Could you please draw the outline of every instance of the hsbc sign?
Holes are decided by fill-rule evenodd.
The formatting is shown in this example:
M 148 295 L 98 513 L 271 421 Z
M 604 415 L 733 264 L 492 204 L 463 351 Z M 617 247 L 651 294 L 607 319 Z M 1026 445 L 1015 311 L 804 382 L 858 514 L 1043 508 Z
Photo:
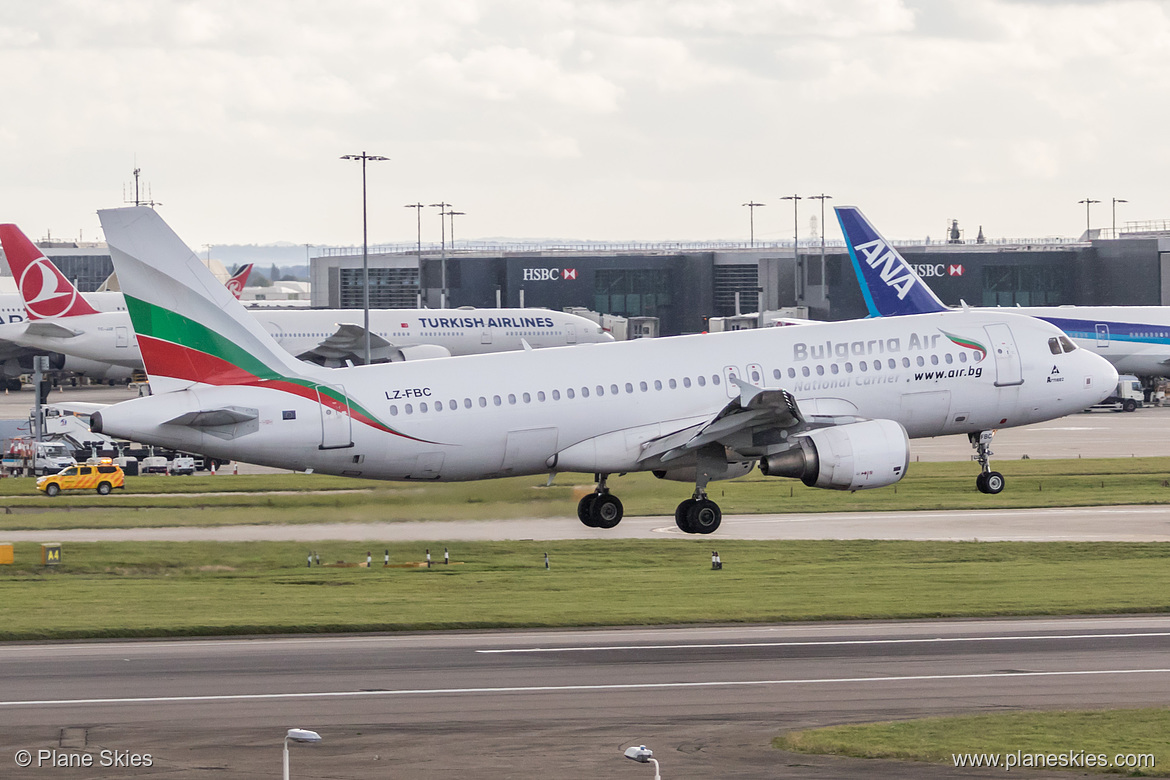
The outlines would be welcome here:
M 912 264 L 911 266 L 916 274 L 921 278 L 925 279 L 949 276 L 963 276 L 964 270 L 962 264 L 943 264 Z
M 526 282 L 531 281 L 571 281 L 577 279 L 577 270 L 574 268 L 524 268 L 522 280 Z

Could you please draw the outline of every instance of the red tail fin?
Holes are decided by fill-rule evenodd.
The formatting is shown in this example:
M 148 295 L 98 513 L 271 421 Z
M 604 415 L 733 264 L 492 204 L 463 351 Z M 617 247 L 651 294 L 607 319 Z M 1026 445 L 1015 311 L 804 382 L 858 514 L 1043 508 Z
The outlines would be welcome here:
M 226 283 L 226 287 L 233 295 L 238 300 L 241 296 L 243 289 L 246 285 L 246 282 L 255 264 L 249 263 L 240 268 Z
M 30 320 L 96 314 L 96 310 L 84 299 L 76 288 L 14 224 L 0 225 L 0 239 L 9 265 L 25 303 L 25 308 Z

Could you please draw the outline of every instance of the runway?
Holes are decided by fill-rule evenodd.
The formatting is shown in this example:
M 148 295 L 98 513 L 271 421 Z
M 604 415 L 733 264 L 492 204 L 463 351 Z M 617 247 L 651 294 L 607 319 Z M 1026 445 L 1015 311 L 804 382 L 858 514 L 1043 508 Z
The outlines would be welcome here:
M 620 754 L 630 744 L 647 744 L 662 763 L 664 777 L 992 777 L 896 763 L 791 756 L 769 748 L 770 739 L 785 728 L 978 711 L 1163 705 L 1170 690 L 1170 617 L 1129 617 L 587 630 L 9 645 L 0 649 L 4 686 L 0 699 L 0 753 L 8 777 L 43 777 L 45 770 L 9 773 L 15 751 L 59 748 L 60 744 L 151 754 L 154 766 L 110 776 L 252 777 L 274 773 L 285 728 L 311 728 L 323 734 L 323 744 L 293 748 L 297 777 L 440 776 L 495 778 L 528 776 L 587 777 L 644 776 Z
M 746 515 L 726 515 L 718 531 L 705 538 L 763 540 L 832 539 L 1031 541 L 1170 541 L 1170 506 L 1139 505 L 997 510 L 961 510 L 905 512 L 852 512 Z M 66 529 L 46 531 L 4 531 L 0 540 L 7 542 L 190 541 L 322 541 L 331 540 L 373 542 L 606 539 L 695 539 L 677 529 L 672 517 L 628 517 L 613 529 L 587 528 L 575 518 L 548 518 L 471 521 L 442 521 L 375 523 L 331 523 L 296 525 L 251 525 L 196 527 Z

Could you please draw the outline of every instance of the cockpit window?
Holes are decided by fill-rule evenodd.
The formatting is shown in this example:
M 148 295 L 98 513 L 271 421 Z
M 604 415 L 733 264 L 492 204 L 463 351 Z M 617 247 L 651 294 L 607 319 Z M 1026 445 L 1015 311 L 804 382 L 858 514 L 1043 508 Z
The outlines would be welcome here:
M 1060 342 L 1057 337 L 1048 338 L 1048 344 L 1050 351 L 1053 355 L 1058 355 L 1062 354 L 1062 350 Z
M 1065 353 L 1071 352 L 1077 349 L 1077 346 L 1066 336 L 1061 335 L 1059 339 Z

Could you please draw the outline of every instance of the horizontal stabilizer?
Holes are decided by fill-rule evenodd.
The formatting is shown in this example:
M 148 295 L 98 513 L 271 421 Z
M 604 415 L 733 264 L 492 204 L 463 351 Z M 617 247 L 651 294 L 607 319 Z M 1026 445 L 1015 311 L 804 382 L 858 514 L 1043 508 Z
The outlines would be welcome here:
M 259 414 L 257 409 L 247 409 L 239 407 L 223 407 L 225 408 L 189 412 L 167 421 L 165 424 L 182 425 L 190 427 L 201 428 L 231 425 L 257 419 Z
M 81 335 L 84 331 L 68 328 L 49 320 L 36 320 L 28 323 L 25 328 L 25 333 L 30 336 L 67 339 Z

